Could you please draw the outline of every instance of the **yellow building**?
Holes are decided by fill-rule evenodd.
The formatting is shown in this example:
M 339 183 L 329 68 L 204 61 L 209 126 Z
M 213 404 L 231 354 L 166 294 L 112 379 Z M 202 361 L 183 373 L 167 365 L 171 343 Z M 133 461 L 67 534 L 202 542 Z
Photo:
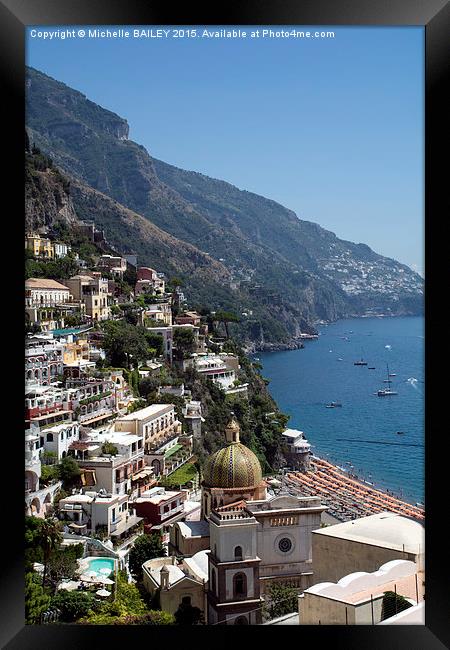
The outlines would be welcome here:
M 54 259 L 54 248 L 52 242 L 48 239 L 42 238 L 37 234 L 26 235 L 25 242 L 25 249 L 30 250 L 35 257 L 41 257 L 47 259 Z
M 79 339 L 72 342 L 66 343 L 64 347 L 63 360 L 64 364 L 72 364 L 77 362 L 81 360 L 89 360 L 89 344 L 87 339 Z

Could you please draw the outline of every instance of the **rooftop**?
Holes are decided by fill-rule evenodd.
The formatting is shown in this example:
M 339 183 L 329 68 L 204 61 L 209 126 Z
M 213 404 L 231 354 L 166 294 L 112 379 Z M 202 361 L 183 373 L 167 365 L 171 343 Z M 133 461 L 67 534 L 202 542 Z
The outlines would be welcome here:
M 330 526 L 313 531 L 313 535 L 324 535 L 392 549 L 415 553 L 424 551 L 424 528 L 420 523 L 397 514 L 385 511 L 377 514 Z
M 134 412 L 126 415 L 118 419 L 117 421 L 123 421 L 144 420 L 148 418 L 156 415 L 165 413 L 174 408 L 174 404 L 153 404 L 149 406 Z
M 29 278 L 25 283 L 25 289 L 53 289 L 69 291 L 68 287 L 54 280 L 43 278 Z
M 286 429 L 282 434 L 283 436 L 295 439 L 299 437 L 304 435 L 302 431 L 293 429 Z
M 187 538 L 198 537 L 209 537 L 210 533 L 209 528 L 209 524 L 206 520 L 199 521 L 182 521 L 176 522 L 183 537 Z

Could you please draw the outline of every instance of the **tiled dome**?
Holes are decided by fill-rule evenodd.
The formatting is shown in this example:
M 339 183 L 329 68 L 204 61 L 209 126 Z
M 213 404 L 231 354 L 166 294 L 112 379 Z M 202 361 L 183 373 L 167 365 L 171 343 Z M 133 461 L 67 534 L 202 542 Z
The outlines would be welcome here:
M 207 459 L 204 469 L 204 485 L 208 487 L 223 488 L 246 488 L 254 487 L 260 484 L 262 480 L 262 473 L 259 461 L 254 453 L 248 448 L 239 442 L 233 442 L 219 450 Z

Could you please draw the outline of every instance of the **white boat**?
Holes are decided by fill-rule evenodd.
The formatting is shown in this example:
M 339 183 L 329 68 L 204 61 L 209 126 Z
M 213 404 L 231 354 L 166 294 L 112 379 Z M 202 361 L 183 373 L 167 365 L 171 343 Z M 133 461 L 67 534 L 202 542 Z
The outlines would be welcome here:
M 390 385 L 392 383 L 390 379 L 389 378 L 389 369 L 387 365 L 387 380 L 384 380 L 385 383 L 388 383 L 389 387 L 380 389 L 377 391 L 376 395 L 380 397 L 387 396 L 397 395 L 399 394 L 395 391 L 391 390 Z

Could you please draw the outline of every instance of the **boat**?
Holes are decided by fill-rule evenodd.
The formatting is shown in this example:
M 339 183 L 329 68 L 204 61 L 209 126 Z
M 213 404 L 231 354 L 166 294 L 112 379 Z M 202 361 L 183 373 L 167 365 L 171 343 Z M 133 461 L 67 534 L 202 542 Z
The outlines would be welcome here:
M 340 358 L 339 356 L 338 361 L 343 361 L 343 358 Z
M 374 367 L 368 367 L 369 370 L 373 370 L 377 368 Z
M 399 435 L 404 435 L 404 432 L 402 431 L 397 431 L 396 434 Z
M 390 385 L 392 383 L 389 377 L 389 369 L 387 365 L 387 380 L 383 380 L 386 382 L 384 383 L 388 383 L 388 388 L 383 388 L 378 390 L 376 394 L 376 395 L 380 397 L 387 396 L 397 395 L 399 394 L 395 391 L 391 390 Z
M 342 404 L 339 402 L 331 402 L 331 403 L 326 405 L 326 408 L 331 408 L 342 407 Z
M 389 377 L 395 377 L 396 375 L 396 373 L 389 373 Z
M 363 360 L 363 356 L 361 354 L 361 359 L 358 361 L 354 362 L 354 365 L 357 366 L 367 366 L 368 364 L 367 362 Z

